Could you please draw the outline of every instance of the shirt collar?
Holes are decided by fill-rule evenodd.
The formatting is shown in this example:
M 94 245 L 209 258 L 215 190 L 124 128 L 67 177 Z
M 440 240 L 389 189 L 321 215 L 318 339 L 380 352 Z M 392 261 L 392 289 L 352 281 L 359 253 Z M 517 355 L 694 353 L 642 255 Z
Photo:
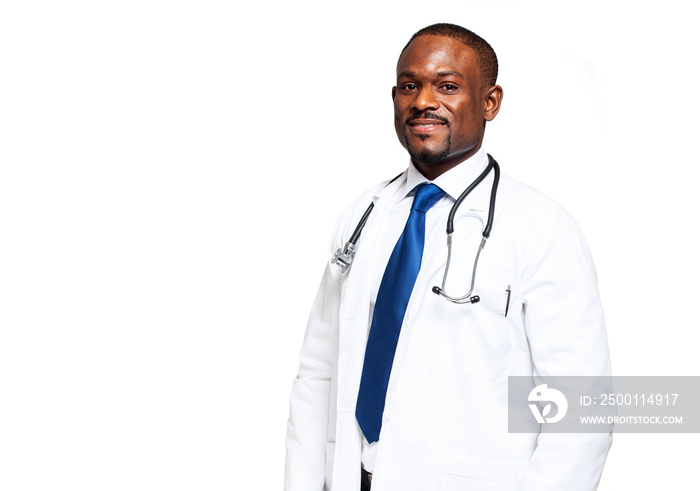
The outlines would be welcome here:
M 488 163 L 487 154 L 482 146 L 473 156 L 437 177 L 434 181 L 430 181 L 424 176 L 423 176 L 410 159 L 407 173 L 407 177 L 404 187 L 401 191 L 401 195 L 405 197 L 418 185 L 424 182 L 431 182 L 438 186 L 443 190 L 455 201 L 460 195 L 479 175 L 486 167 Z

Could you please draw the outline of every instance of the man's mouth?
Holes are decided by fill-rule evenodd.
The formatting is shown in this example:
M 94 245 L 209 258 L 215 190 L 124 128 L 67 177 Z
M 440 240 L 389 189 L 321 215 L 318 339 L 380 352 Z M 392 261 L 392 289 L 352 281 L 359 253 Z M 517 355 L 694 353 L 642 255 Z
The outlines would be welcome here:
M 421 134 L 429 133 L 437 131 L 446 126 L 446 122 L 436 119 L 420 118 L 412 119 L 406 122 L 413 132 Z

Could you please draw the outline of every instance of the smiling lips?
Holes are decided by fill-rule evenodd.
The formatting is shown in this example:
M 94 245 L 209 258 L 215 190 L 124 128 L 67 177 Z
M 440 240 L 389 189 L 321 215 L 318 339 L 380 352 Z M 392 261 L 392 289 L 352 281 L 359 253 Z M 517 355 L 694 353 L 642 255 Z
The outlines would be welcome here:
M 408 125 L 413 132 L 421 134 L 431 133 L 437 131 L 446 126 L 445 122 L 440 120 L 432 119 L 414 119 L 410 121 L 409 120 Z

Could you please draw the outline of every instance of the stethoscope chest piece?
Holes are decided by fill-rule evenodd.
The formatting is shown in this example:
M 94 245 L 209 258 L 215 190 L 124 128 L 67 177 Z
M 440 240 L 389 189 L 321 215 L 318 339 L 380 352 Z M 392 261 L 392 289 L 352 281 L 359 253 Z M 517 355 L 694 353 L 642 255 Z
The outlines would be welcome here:
M 331 260 L 331 264 L 338 264 L 341 269 L 341 274 L 346 274 L 351 266 L 354 259 L 355 253 L 355 244 L 348 241 L 343 248 L 338 248 L 334 254 Z

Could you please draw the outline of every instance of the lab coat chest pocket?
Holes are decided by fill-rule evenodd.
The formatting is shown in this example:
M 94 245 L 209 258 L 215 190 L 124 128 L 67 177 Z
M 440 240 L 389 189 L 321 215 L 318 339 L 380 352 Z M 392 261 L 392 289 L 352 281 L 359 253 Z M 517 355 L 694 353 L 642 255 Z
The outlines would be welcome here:
M 519 299 L 511 295 L 508 316 L 505 316 L 505 310 L 508 299 L 505 290 L 499 294 L 477 286 L 474 292 L 480 296 L 480 302 L 473 304 L 453 304 L 442 299 L 442 309 L 446 309 L 446 317 L 440 326 L 441 340 L 441 357 L 450 371 L 460 374 L 474 375 L 489 380 L 495 380 L 508 374 L 512 344 L 512 320 L 520 310 Z

